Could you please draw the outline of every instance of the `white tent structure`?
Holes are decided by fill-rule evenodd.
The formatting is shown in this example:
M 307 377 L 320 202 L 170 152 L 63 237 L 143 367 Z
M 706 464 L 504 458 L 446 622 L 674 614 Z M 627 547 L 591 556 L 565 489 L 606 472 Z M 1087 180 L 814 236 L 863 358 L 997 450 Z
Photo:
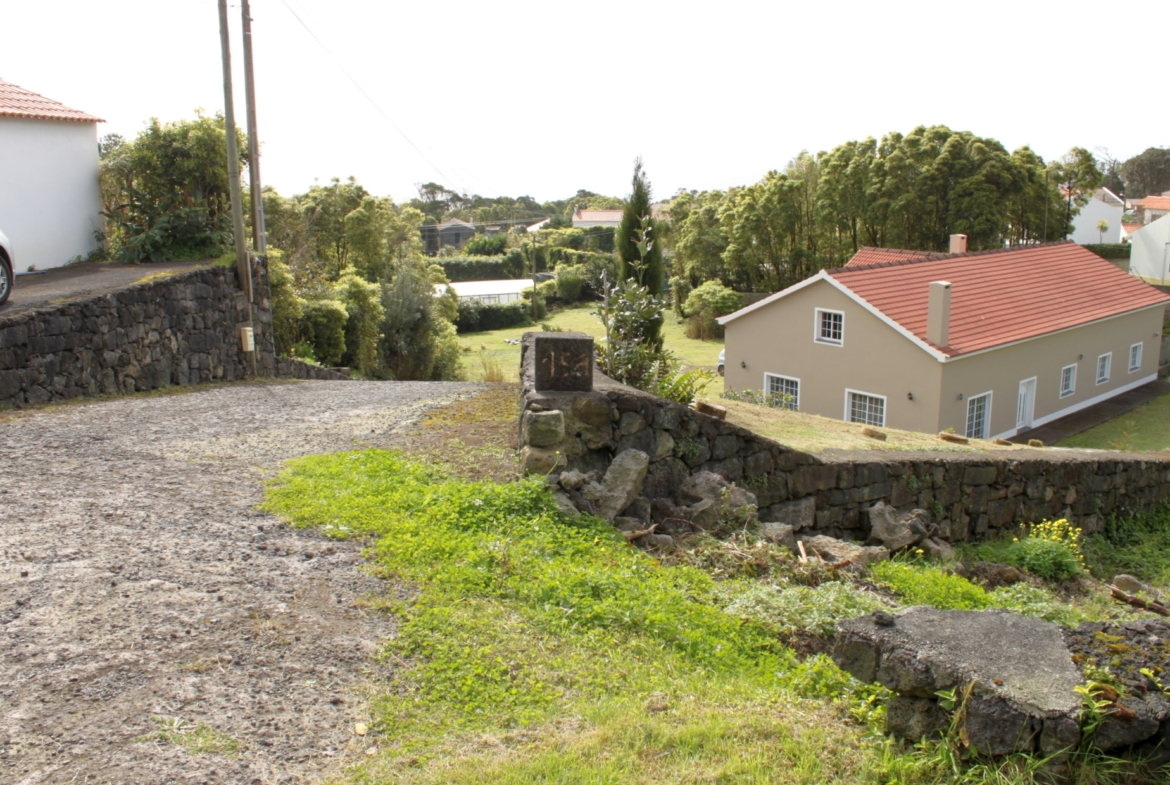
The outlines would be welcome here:
M 523 291 L 532 287 L 534 282 L 530 279 L 512 279 L 510 280 L 494 280 L 455 282 L 446 285 L 442 284 L 436 284 L 436 294 L 442 294 L 448 286 L 453 290 L 460 301 L 476 300 L 483 304 L 495 304 L 521 301 Z

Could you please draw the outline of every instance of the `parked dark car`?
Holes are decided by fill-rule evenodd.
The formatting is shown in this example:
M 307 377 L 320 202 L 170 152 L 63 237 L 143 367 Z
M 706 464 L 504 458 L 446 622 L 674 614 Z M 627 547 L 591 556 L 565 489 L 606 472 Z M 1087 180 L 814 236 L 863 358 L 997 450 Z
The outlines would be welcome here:
M 5 235 L 0 230 L 0 305 L 4 304 L 8 299 L 14 284 L 14 258 L 10 243 Z

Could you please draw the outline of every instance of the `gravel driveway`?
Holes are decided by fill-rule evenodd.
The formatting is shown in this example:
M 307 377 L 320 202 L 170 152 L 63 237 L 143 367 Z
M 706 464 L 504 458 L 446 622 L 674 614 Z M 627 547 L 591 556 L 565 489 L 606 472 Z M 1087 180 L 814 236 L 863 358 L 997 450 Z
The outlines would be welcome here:
M 366 446 L 392 446 L 426 410 L 478 391 L 475 384 L 352 382 L 242 384 L 162 397 L 129 398 L 12 414 L 0 419 L 0 783 L 300 783 L 330 775 L 377 743 L 354 734 L 354 723 L 367 720 L 363 694 L 388 674 L 371 655 L 394 630 L 392 617 L 364 610 L 360 597 L 398 591 L 361 571 L 360 543 L 327 541 L 312 532 L 291 530 L 252 508 L 262 499 L 262 480 L 289 457 Z M 188 739 L 237 740 L 239 755 L 193 754 L 163 739 L 139 741 L 178 719 Z M 200 722 L 224 736 L 192 733 Z

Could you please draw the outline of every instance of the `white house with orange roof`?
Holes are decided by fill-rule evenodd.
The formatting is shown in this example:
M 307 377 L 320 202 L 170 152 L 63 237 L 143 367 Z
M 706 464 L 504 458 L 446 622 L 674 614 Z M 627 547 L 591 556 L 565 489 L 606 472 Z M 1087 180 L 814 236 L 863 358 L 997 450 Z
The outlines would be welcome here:
M 102 120 L 0 79 L 0 149 L 3 153 L 3 164 L 0 168 L 0 228 L 12 242 L 15 272 L 57 267 L 91 252 L 98 244 L 94 233 L 103 229 L 97 127 Z
M 927 432 L 949 429 L 973 438 L 1010 437 L 1155 380 L 1164 312 L 1170 297 L 1078 245 L 1066 242 L 968 253 L 912 255 L 827 270 L 719 320 L 725 327 L 726 385 L 731 389 L 782 393 L 789 409 L 860 423 Z
M 1160 194 L 1150 195 L 1135 201 L 1134 206 L 1140 215 L 1143 224 L 1148 224 L 1170 214 L 1170 191 Z
M 605 209 L 577 208 L 574 212 L 572 218 L 572 226 L 576 228 L 605 227 L 619 227 L 623 214 L 623 209 Z

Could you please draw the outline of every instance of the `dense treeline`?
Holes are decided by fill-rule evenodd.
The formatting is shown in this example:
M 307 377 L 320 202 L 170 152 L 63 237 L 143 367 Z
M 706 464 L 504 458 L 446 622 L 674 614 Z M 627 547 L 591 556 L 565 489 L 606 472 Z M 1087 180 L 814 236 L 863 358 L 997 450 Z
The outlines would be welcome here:
M 849 141 L 824 154 L 801 153 L 782 171 L 772 171 L 754 185 L 722 191 L 680 193 L 671 204 L 673 261 L 677 296 L 707 280 L 717 280 L 741 290 L 776 290 L 796 282 L 822 268 L 840 265 L 863 245 L 945 251 L 950 234 L 966 233 L 971 250 L 1056 240 L 1065 236 L 1077 211 L 1102 180 L 1094 156 L 1078 147 L 1058 161 L 1048 163 L 1026 146 L 1010 153 L 999 142 L 940 126 L 917 128 L 908 134 L 892 133 L 879 140 Z

